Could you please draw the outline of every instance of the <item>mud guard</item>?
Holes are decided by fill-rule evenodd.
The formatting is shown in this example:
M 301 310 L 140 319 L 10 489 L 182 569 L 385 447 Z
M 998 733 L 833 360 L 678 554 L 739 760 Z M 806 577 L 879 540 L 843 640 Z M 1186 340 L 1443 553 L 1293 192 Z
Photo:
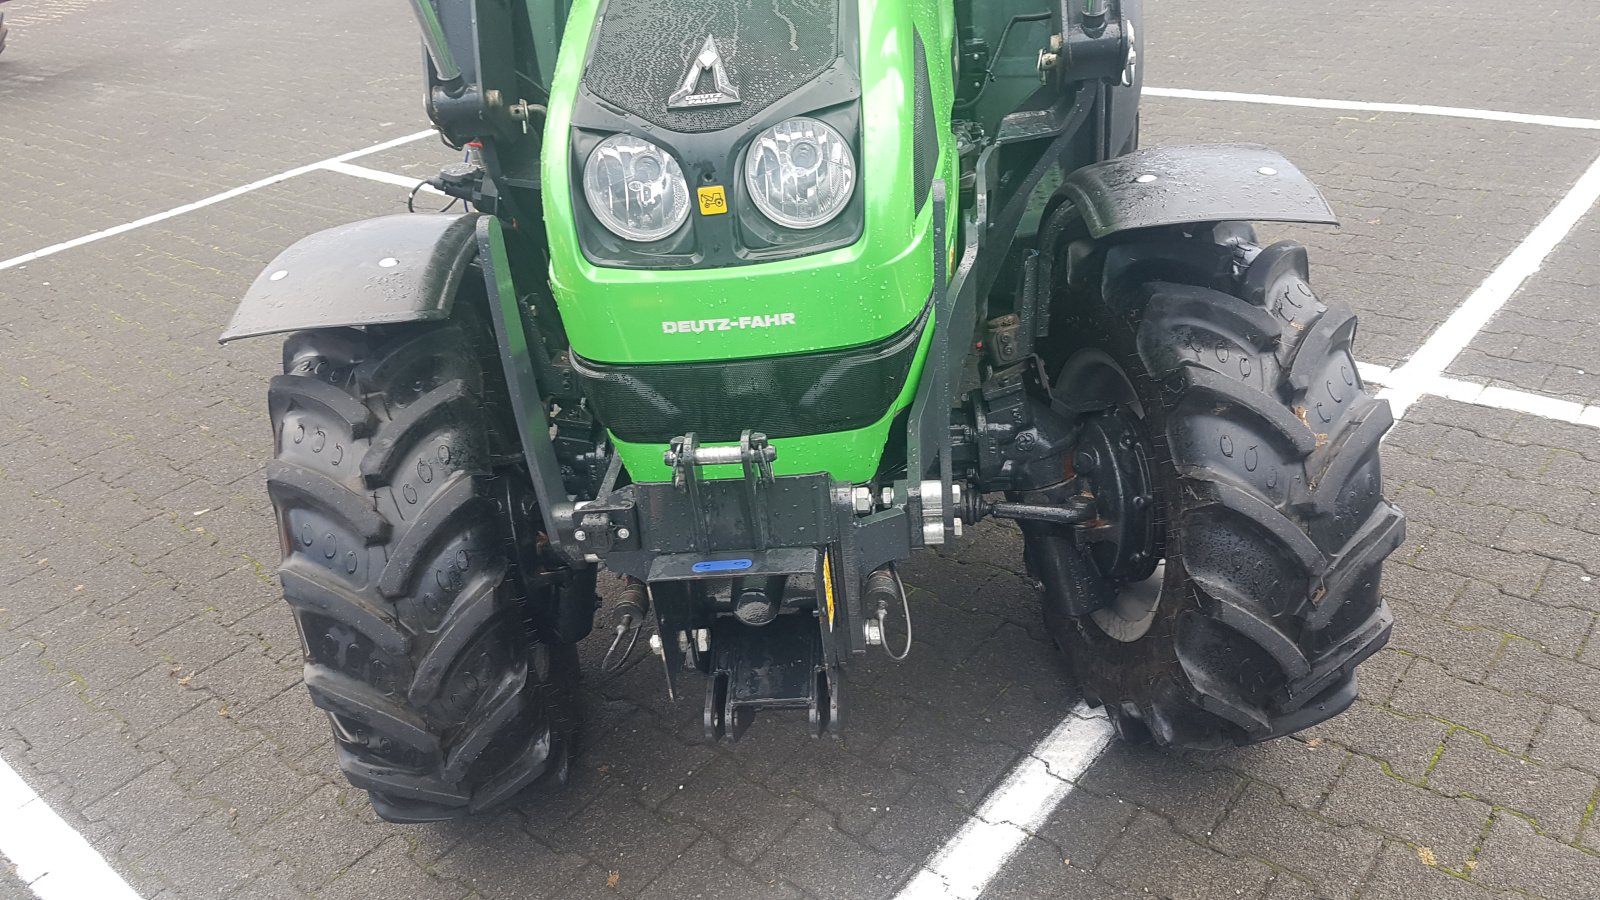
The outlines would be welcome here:
M 277 256 L 250 286 L 218 342 L 307 329 L 385 324 L 447 319 L 458 285 L 478 252 L 475 213 L 458 214 L 398 214 L 337 226 L 301 239 Z
M 1094 239 L 1133 229 L 1221 221 L 1337 224 L 1337 219 L 1323 195 L 1301 171 L 1279 153 L 1255 144 L 1178 146 L 1142 150 L 1081 168 L 1069 175 L 1059 191 L 1077 208 Z

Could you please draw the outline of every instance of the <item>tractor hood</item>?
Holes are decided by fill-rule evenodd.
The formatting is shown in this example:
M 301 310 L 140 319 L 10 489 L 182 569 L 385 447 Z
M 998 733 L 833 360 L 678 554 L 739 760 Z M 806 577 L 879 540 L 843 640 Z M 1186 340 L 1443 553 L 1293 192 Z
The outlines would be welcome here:
M 953 24 L 948 3 L 799 0 L 578 0 L 568 17 L 545 125 L 541 177 L 552 286 L 577 364 L 704 363 L 834 351 L 894 342 L 925 317 L 933 281 L 932 183 L 954 177 L 948 144 Z

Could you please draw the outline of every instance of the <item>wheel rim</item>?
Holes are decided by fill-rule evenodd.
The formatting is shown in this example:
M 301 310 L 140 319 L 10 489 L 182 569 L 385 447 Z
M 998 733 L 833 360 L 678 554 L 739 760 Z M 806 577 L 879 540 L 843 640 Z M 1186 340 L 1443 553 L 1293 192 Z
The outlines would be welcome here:
M 1150 442 L 1145 425 L 1145 408 L 1124 369 L 1110 355 L 1092 348 L 1072 355 L 1059 373 L 1051 390 L 1055 402 L 1086 417 L 1084 448 L 1075 458 L 1075 465 L 1102 503 L 1099 523 L 1084 532 L 1091 573 L 1106 581 L 1111 602 L 1091 612 L 1089 618 L 1108 638 L 1121 642 L 1136 642 L 1150 630 L 1159 608 L 1165 581 L 1164 541 L 1155 512 L 1160 506 Z

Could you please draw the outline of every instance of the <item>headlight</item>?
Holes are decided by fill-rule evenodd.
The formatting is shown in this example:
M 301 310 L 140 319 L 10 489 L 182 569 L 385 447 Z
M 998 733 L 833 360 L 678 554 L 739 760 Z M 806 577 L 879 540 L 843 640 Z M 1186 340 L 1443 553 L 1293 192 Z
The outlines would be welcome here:
M 605 139 L 590 152 L 583 174 L 584 191 L 591 210 L 608 229 L 624 239 L 641 242 L 660 240 L 676 231 L 688 216 L 690 205 L 689 190 L 679 163 L 661 147 L 637 137 L 619 134 Z
M 776 223 L 793 229 L 808 229 L 818 227 L 832 220 L 850 200 L 856 178 L 856 163 L 848 144 L 838 131 L 820 120 L 802 117 L 786 120 L 760 133 L 750 145 L 745 162 L 746 186 L 760 211 Z

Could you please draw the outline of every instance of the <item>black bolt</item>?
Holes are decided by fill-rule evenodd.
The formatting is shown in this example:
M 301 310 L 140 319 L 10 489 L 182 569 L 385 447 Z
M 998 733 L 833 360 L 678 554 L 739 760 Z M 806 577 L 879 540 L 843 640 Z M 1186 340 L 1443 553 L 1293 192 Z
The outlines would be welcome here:
M 1080 473 L 1092 473 L 1097 467 L 1098 461 L 1092 451 L 1086 450 L 1079 450 L 1074 454 L 1073 459 L 1074 469 Z

